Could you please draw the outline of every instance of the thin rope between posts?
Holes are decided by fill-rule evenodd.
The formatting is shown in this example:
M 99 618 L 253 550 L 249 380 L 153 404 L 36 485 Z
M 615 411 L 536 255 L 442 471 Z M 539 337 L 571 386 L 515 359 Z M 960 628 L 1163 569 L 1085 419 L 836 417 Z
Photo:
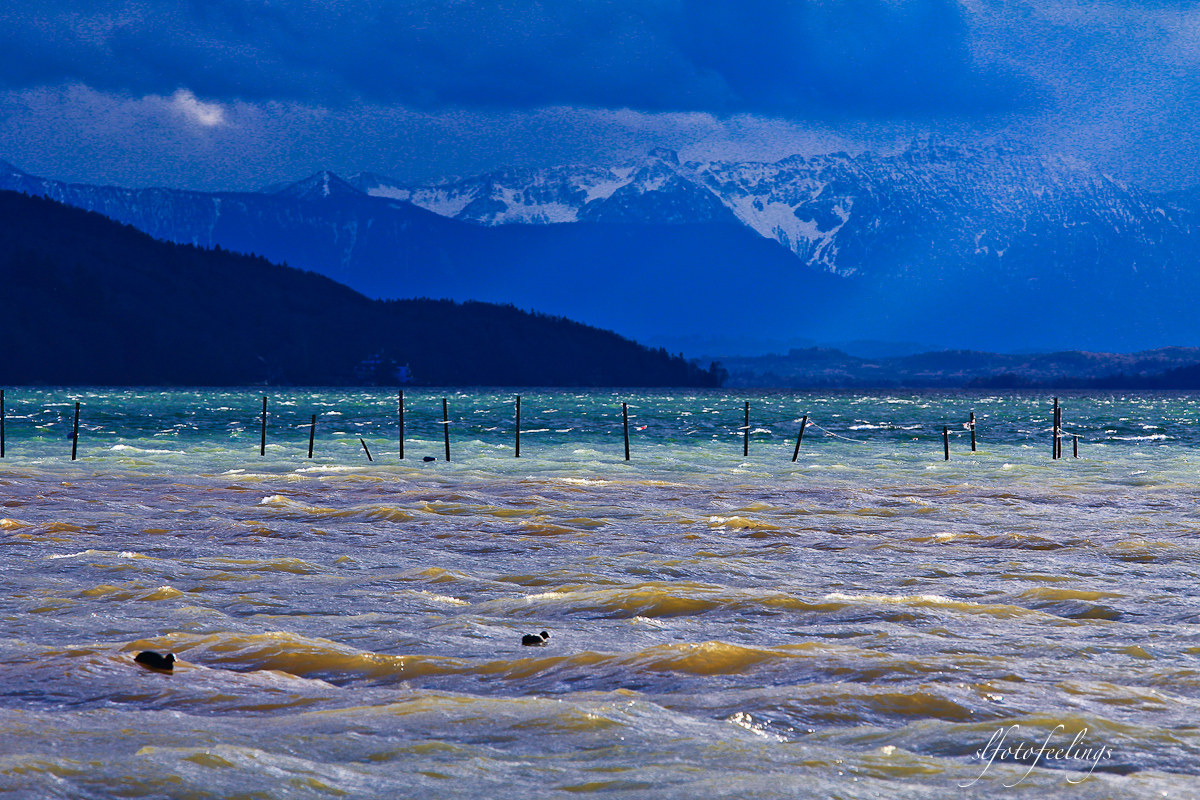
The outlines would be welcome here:
M 865 440 L 854 439 L 836 434 L 822 427 L 814 422 L 810 419 L 808 423 L 809 426 L 814 427 L 828 435 L 837 438 L 847 441 L 857 443 L 865 443 Z

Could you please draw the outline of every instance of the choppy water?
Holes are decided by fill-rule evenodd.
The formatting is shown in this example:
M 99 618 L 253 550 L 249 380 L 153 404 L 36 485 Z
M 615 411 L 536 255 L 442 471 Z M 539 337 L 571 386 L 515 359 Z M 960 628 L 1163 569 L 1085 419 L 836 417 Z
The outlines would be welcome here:
M 244 392 L 8 390 L 0 491 L 0 790 L 16 797 L 569 797 L 584 794 L 656 798 L 1193 797 L 1200 793 L 1200 491 L 1200 397 L 1065 397 L 1067 430 L 1080 435 L 1080 459 L 1051 460 L 1049 398 L 1023 396 L 525 392 L 521 459 L 514 459 L 512 393 L 450 393 L 452 461 L 442 459 L 441 391 L 406 394 L 406 460 L 398 460 L 396 396 L 385 390 L 272 392 L 267 455 L 259 457 L 259 394 Z M 142 649 L 176 652 L 181 661 L 170 676 L 138 667 L 131 657 Z M 1060 758 L 1016 761 L 1006 749 L 1047 743 Z M 629 401 L 632 461 L 624 461 L 620 401 Z M 70 461 L 73 401 L 82 402 L 78 461 Z M 743 399 L 752 400 L 750 455 L 742 457 Z M 963 423 L 971 410 L 979 417 L 979 450 L 972 455 Z M 791 462 L 801 414 L 816 422 Z M 522 633 L 551 632 L 544 648 L 521 647 Z M 943 461 L 941 425 L 954 425 L 951 461 Z M 310 414 L 319 415 L 314 459 L 307 459 Z

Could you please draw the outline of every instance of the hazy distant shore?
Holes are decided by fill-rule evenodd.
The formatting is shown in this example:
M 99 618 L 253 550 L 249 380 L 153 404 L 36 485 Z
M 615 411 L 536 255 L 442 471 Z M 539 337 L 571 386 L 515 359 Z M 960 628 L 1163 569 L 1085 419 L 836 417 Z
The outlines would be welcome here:
M 717 358 L 729 373 L 726 387 L 739 387 L 891 389 L 898 388 L 1183 390 L 1200 389 L 1200 348 L 1169 347 L 1128 354 L 1072 351 L 1038 354 L 1008 354 L 961 350 L 950 350 L 877 358 L 858 357 L 833 348 L 814 347 L 790 350 L 787 354 L 752 356 L 722 356 Z

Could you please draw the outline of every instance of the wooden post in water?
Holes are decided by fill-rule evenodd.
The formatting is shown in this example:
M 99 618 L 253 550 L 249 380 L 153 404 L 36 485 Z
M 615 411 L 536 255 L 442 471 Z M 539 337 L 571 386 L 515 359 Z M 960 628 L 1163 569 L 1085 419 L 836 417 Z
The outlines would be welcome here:
M 266 427 L 267 419 L 267 397 L 263 396 L 262 401 L 261 424 L 260 451 L 260 456 L 265 456 Z
M 445 459 L 448 463 L 451 459 L 450 452 L 450 439 L 448 413 L 448 403 L 446 398 L 443 398 L 443 423 L 444 437 Z
M 944 454 L 944 460 L 949 462 L 949 447 L 948 426 L 943 426 Z
M 801 423 L 797 441 L 792 458 L 792 462 L 796 462 L 806 426 L 807 424 L 808 414 L 804 415 Z
M 976 453 L 976 421 L 974 412 L 970 412 L 971 451 Z
M 1055 396 L 1054 401 L 1052 424 L 1052 459 L 1058 459 L 1058 426 L 1059 414 L 1058 398 Z
M 369 462 L 373 461 L 371 454 L 367 445 L 364 439 L 360 437 L 360 442 L 368 458 Z
M 71 459 L 72 461 L 76 460 L 78 439 L 79 420 L 80 408 L 80 404 L 77 400 L 75 404 L 72 443 L 72 450 Z
M 1078 442 L 1079 438 L 1078 435 L 1073 435 L 1073 457 L 1078 459 Z
M 4 390 L 0 388 L 0 458 L 5 457 L 5 418 L 4 395 Z
M 628 417 L 627 402 L 622 402 L 622 408 L 624 435 L 624 444 L 625 460 L 630 461 L 629 429 L 628 428 Z
M 743 451 L 744 458 L 748 456 L 748 446 L 750 431 L 750 405 L 747 400 L 745 403 L 745 417 Z
M 515 457 L 520 458 L 520 438 L 521 416 L 521 398 L 518 394 L 516 398 L 515 425 Z
M 1056 458 L 1061 459 L 1062 457 L 1062 428 L 1063 410 L 1061 404 L 1057 409 L 1057 416 L 1055 428 L 1056 454 Z
M 403 390 L 399 390 L 398 395 L 398 414 L 399 432 L 398 436 L 399 442 L 399 459 L 404 460 L 404 442 L 405 436 L 404 413 L 404 395 Z
M 316 414 L 313 413 L 310 426 L 310 433 L 308 449 L 308 457 L 310 460 L 313 456 L 315 434 L 316 418 Z

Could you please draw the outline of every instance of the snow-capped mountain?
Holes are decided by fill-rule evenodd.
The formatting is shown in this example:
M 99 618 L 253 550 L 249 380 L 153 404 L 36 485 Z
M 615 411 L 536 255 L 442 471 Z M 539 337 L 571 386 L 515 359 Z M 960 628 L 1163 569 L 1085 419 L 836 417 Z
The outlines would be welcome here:
M 786 290 L 760 306 L 770 311 L 768 336 L 790 336 L 796 325 L 783 313 L 788 291 L 815 280 L 824 287 L 835 279 L 811 274 L 788 252 L 739 225 L 725 223 L 671 224 L 594 223 L 489 226 L 443 217 L 399 199 L 369 195 L 325 171 L 267 192 L 205 194 L 165 189 L 138 190 L 70 184 L 30 176 L 10 165 L 0 165 L 0 188 L 41 195 L 97 212 L 166 240 L 258 254 L 277 262 L 327 275 L 373 298 L 427 297 L 507 303 L 600 326 L 646 342 L 665 332 L 688 334 L 709 330 L 728 307 L 726 293 L 714 288 L 728 283 L 728 264 L 751 264 L 750 272 Z
M 638 162 L 612 168 L 568 167 L 524 171 L 506 170 L 470 178 L 407 186 L 375 175 L 356 175 L 349 181 L 368 194 L 406 200 L 441 215 L 487 225 L 605 221 L 680 223 L 724 221 L 739 223 L 793 251 L 806 265 L 842 276 L 892 274 L 927 265 L 936 250 L 960 262 L 982 260 L 1000 265 L 1013 247 L 1021 248 L 1032 229 L 1090 226 L 1114 232 L 1128 242 L 1158 245 L 1182 232 L 1190 224 L 1166 209 L 1163 201 L 1069 159 L 1031 155 L 1003 146 L 968 148 L 923 139 L 895 156 L 833 154 L 809 157 L 794 156 L 770 163 L 718 162 L 680 162 L 676 154 L 659 148 Z
M 441 215 L 484 225 L 566 223 L 584 221 L 603 221 L 680 223 L 709 221 L 715 215 L 726 221 L 734 221 L 723 209 L 724 203 L 681 171 L 676 153 L 656 148 L 643 160 L 614 167 L 566 166 L 536 170 L 503 170 L 471 178 L 451 178 L 424 185 L 408 185 L 371 173 L 359 173 L 348 181 L 369 195 L 404 200 Z
M 164 239 L 250 252 L 328 275 L 374 297 L 432 296 L 507 302 L 604 326 L 649 341 L 668 342 L 719 331 L 766 340 L 912 339 L 980 349 L 1045 348 L 1139 349 L 1200 341 L 1200 195 L 1152 195 L 1068 159 L 1039 156 L 1004 147 L 962 147 L 924 140 L 895 155 L 834 153 L 765 163 L 685 162 L 663 149 L 624 165 L 511 170 L 409 186 L 366 172 L 343 180 L 329 171 L 253 193 L 206 193 L 72 185 L 41 179 L 0 163 L 0 188 L 41 194 L 112 217 Z

